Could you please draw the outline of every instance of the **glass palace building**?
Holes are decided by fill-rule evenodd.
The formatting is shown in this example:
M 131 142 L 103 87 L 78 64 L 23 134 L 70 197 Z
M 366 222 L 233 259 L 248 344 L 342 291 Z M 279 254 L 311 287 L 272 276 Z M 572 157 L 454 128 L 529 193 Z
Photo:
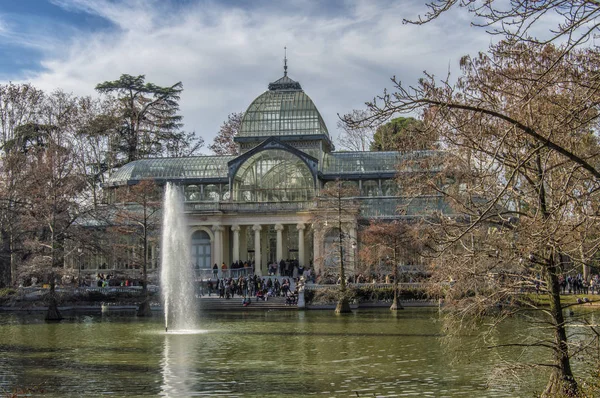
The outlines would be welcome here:
M 192 261 L 197 269 L 209 269 L 213 264 L 254 263 L 256 274 L 265 275 L 269 264 L 285 259 L 295 260 L 303 267 L 312 267 L 317 274 L 338 263 L 339 253 L 343 253 L 350 272 L 357 263 L 356 254 L 360 244 L 359 228 L 375 218 L 386 219 L 418 217 L 430 211 L 444 207 L 441 197 L 434 196 L 412 199 L 409 207 L 400 216 L 396 210 L 404 201 L 396 179 L 398 164 L 404 159 L 426 158 L 437 155 L 435 151 L 395 152 L 336 152 L 321 114 L 299 83 L 289 78 L 286 71 L 282 78 L 269 84 L 268 89 L 254 100 L 245 112 L 240 131 L 234 139 L 240 150 L 240 156 L 209 156 L 144 159 L 126 164 L 111 176 L 105 188 L 110 190 L 132 185 L 144 180 L 152 180 L 161 185 L 167 182 L 174 182 L 182 186 L 192 246 Z M 322 208 L 320 193 L 338 180 L 355 188 L 355 195 L 344 209 Z M 343 236 L 343 250 L 339 250 L 339 236 Z

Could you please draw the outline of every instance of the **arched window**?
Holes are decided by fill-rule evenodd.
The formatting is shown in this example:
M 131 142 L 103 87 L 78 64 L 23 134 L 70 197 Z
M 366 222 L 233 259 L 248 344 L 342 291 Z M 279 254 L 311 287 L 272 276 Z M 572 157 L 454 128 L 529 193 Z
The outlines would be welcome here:
M 227 201 L 230 199 L 229 184 L 227 184 L 222 187 L 222 191 L 221 198 L 222 200 Z
M 371 180 L 367 180 L 369 181 L 364 181 L 362 184 L 362 195 L 365 196 L 379 196 L 379 185 L 377 181 Z
M 214 184 L 210 184 L 205 186 L 204 187 L 204 200 L 207 201 L 219 201 L 220 195 L 219 190 L 219 186 Z
M 196 185 L 188 185 L 186 186 L 185 187 L 185 200 L 191 202 L 200 200 L 200 188 Z
M 197 269 L 206 269 L 211 268 L 211 248 L 210 237 L 207 232 L 203 231 L 197 231 L 192 234 L 191 244 L 192 243 L 191 247 L 192 251 L 191 256 L 193 265 Z
M 314 198 L 314 182 L 313 177 L 308 167 L 301 159 L 289 152 L 277 149 L 262 151 L 252 156 L 240 167 L 234 179 L 234 198 L 239 201 L 254 202 L 272 202 L 305 201 Z

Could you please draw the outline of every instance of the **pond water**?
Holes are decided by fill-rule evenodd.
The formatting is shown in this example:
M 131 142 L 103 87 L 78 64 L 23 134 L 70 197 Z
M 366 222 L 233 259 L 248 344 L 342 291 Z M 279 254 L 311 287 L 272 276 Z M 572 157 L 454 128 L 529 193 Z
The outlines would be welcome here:
M 44 323 L 42 315 L 0 315 L 0 394 L 26 389 L 51 397 L 112 395 L 120 397 L 151 396 L 180 397 L 203 396 L 237 396 L 276 397 L 285 396 L 354 397 L 361 396 L 482 397 L 533 396 L 533 391 L 543 388 L 547 377 L 541 373 L 525 379 L 525 387 L 489 376 L 498 367 L 498 352 L 488 350 L 478 351 L 474 336 L 462 336 L 459 343 L 446 343 L 437 310 L 428 308 L 413 308 L 395 313 L 387 310 L 361 310 L 349 315 L 337 316 L 331 311 L 281 311 L 215 312 L 201 315 L 202 330 L 188 334 L 164 333 L 164 318 L 141 319 L 130 315 L 77 316 L 58 323 Z M 515 336 L 515 331 L 524 328 L 522 319 L 514 318 L 492 337 L 498 343 Z

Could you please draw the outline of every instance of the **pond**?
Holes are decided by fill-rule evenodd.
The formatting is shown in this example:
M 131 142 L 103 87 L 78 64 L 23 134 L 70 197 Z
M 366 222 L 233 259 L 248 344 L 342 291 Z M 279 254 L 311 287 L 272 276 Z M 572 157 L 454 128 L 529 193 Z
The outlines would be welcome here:
M 194 396 L 237 396 L 276 397 L 284 396 L 355 397 L 359 396 L 484 397 L 532 396 L 533 391 L 543 388 L 546 378 L 543 374 L 530 375 L 521 386 L 502 378 L 490 377 L 501 359 L 495 350 L 478 351 L 475 336 L 463 335 L 458 342 L 446 342 L 437 310 L 429 308 L 413 308 L 395 313 L 388 310 L 360 310 L 348 315 L 336 315 L 331 311 L 277 311 L 215 312 L 202 314 L 201 330 L 188 334 L 164 333 L 164 319 L 159 316 L 145 319 L 128 315 L 76 316 L 59 323 L 44 323 L 42 315 L 0 314 L 0 391 L 8 393 L 24 389 L 48 397 L 113 395 L 130 397 L 145 396 L 187 397 Z M 525 327 L 523 319 L 513 318 L 491 337 L 497 344 L 516 336 Z

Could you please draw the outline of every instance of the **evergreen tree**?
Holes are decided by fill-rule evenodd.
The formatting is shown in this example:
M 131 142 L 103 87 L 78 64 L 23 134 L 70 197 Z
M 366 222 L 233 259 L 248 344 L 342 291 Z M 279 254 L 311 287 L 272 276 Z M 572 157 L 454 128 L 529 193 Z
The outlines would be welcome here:
M 165 155 L 174 152 L 178 154 L 185 153 L 184 149 L 191 149 L 187 154 L 199 148 L 200 142 L 190 142 L 191 136 L 180 131 L 182 124 L 182 116 L 178 115 L 180 95 L 183 90 L 183 84 L 179 82 L 167 87 L 158 86 L 152 83 L 145 83 L 145 75 L 135 76 L 124 74 L 117 80 L 104 82 L 97 85 L 96 90 L 103 94 L 115 94 L 119 103 L 118 123 L 114 139 L 112 143 L 116 161 L 115 167 L 142 158 Z
M 436 147 L 438 137 L 433 129 L 425 129 L 422 122 L 412 117 L 398 117 L 378 127 L 373 137 L 370 149 L 372 151 L 406 151 L 432 149 Z

